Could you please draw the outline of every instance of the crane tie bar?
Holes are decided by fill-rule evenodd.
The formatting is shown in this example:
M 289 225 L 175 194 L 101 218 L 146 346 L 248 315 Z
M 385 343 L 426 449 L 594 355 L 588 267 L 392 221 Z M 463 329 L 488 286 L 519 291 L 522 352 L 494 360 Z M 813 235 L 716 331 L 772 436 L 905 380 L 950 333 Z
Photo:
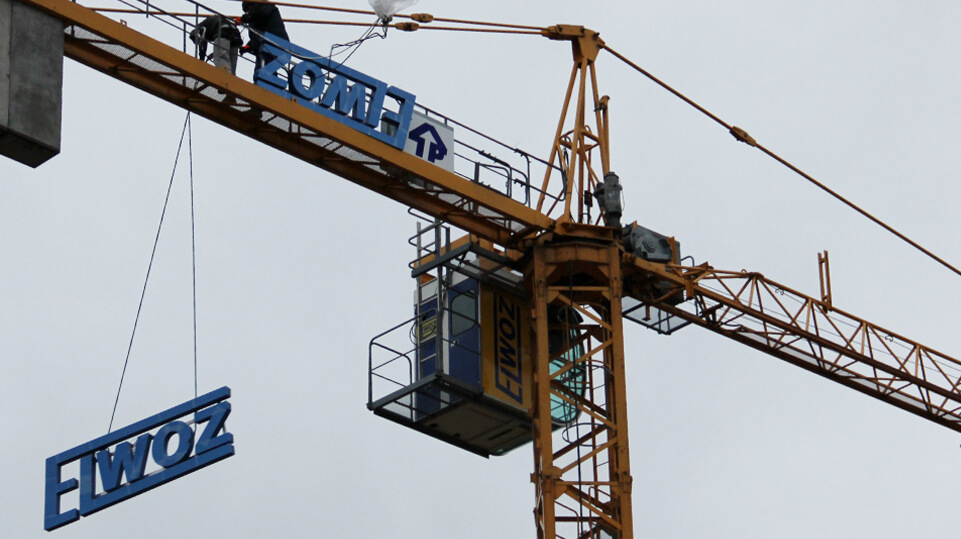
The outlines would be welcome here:
M 689 98 L 673 88 L 607 45 L 602 45 L 602 47 L 623 62 L 722 126 L 739 141 L 756 148 L 838 200 L 870 220 L 903 241 L 961 277 L 961 271 L 919 244 L 858 206 L 800 169 L 757 142 L 743 129 L 729 124 Z

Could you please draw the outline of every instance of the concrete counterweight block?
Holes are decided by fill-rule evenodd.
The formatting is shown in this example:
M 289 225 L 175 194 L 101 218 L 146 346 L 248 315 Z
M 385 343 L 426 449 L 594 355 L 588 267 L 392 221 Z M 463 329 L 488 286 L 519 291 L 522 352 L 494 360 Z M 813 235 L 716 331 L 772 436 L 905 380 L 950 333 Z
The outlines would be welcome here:
M 58 154 L 60 149 L 64 38 L 64 26 L 62 21 L 35 8 L 15 0 L 0 0 L 0 153 L 29 166 L 36 167 Z

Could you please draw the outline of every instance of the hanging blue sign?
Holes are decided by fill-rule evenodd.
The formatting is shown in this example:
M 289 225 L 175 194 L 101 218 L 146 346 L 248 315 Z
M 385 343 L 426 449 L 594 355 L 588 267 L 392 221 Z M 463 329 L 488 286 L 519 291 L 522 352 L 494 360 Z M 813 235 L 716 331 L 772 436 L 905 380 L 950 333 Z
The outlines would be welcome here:
M 230 413 L 230 387 L 224 387 L 47 459 L 46 474 L 44 529 L 50 531 L 199 469 L 234 455 L 233 435 L 226 431 L 225 422 Z M 61 512 L 61 496 L 79 488 L 79 507 Z M 61 468 L 79 459 L 79 478 L 61 479 Z M 153 470 L 147 474 L 148 456 Z M 180 419 L 192 414 L 186 422 Z
M 415 101 L 414 95 L 305 49 L 271 34 L 267 34 L 260 53 L 270 58 L 254 75 L 256 85 L 289 99 L 294 99 L 303 106 L 397 148 L 403 150 L 406 143 Z

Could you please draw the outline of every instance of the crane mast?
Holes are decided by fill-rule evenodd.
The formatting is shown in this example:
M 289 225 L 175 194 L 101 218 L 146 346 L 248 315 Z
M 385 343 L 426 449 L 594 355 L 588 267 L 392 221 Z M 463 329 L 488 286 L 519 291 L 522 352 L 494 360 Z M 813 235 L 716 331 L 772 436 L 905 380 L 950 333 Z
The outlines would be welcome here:
M 621 299 L 622 287 L 620 250 L 610 230 L 607 235 L 559 237 L 533 248 L 528 274 L 536 338 L 534 379 L 536 394 L 533 427 L 535 470 L 532 477 L 536 488 L 535 515 L 539 538 L 570 537 L 633 537 L 631 501 L 632 478 L 630 472 Z M 580 412 L 574 424 L 567 426 L 561 439 L 554 436 L 550 420 L 550 407 L 553 400 L 560 400 Z M 571 391 L 571 384 L 560 383 L 573 368 L 583 371 L 583 386 L 579 392 Z M 580 336 L 559 347 L 551 347 L 547 337 L 552 329 L 566 336 Z M 552 368 L 558 358 L 576 349 L 582 352 L 561 368 Z M 565 314 L 552 321 L 547 314 L 552 311 Z
M 547 214 L 558 213 L 556 232 L 542 235 L 529 253 L 524 273 L 531 306 L 531 326 L 535 332 L 533 440 L 534 452 L 535 515 L 538 537 L 631 538 L 633 534 L 623 331 L 620 222 L 612 218 L 610 227 L 595 224 L 608 218 L 601 213 L 591 222 L 587 204 L 610 172 L 608 98 L 599 93 L 595 62 L 603 44 L 598 33 L 578 26 L 556 25 L 542 32 L 549 39 L 571 41 L 573 65 L 549 159 L 556 167 L 547 168 L 536 208 Z M 552 402 L 561 402 L 577 410 L 577 418 L 559 437 L 554 435 L 550 412 Z M 579 392 L 563 381 L 573 369 L 584 373 Z M 567 337 L 561 346 L 551 346 L 548 338 L 551 332 Z M 560 175 L 560 188 L 551 188 L 554 171 Z M 547 199 L 550 192 L 560 193 L 553 200 Z M 620 192 L 613 193 L 619 207 Z M 568 355 L 571 361 L 558 361 Z
M 529 319 L 534 344 L 534 402 L 531 420 L 534 456 L 535 516 L 538 538 L 633 538 L 623 327 L 624 319 L 668 335 L 690 325 L 700 326 L 961 433 L 961 362 L 833 307 L 827 294 L 817 300 L 751 272 L 724 272 L 705 264 L 684 266 L 674 257 L 668 262 L 648 260 L 624 249 L 617 208 L 603 206 L 592 216 L 593 199 L 619 199 L 619 189 L 608 188 L 611 171 L 608 98 L 599 94 L 594 62 L 605 45 L 596 32 L 563 24 L 543 30 L 544 37 L 571 42 L 574 63 L 539 197 L 531 207 L 317 114 L 308 114 L 300 105 L 207 64 L 69 0 L 21 0 L 65 22 L 65 56 L 456 227 L 499 247 L 508 267 L 522 274 L 530 306 Z M 557 402 L 578 410 L 578 418 L 557 432 L 550 411 Z

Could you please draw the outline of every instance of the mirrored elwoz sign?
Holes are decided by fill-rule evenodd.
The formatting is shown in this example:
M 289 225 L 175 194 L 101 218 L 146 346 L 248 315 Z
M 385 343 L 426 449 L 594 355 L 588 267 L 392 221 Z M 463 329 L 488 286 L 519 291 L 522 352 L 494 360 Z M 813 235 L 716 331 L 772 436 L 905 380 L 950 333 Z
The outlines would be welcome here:
M 50 531 L 187 474 L 234 455 L 233 436 L 226 431 L 225 422 L 231 411 L 229 386 L 214 391 L 47 459 L 46 470 L 44 529 Z M 61 498 L 79 488 L 79 507 L 61 512 Z M 75 474 L 68 479 L 62 479 L 64 471 Z
M 407 139 L 415 101 L 414 95 L 378 80 L 270 34 L 266 34 L 262 52 L 274 57 L 255 73 L 255 84 L 288 99 L 295 98 L 299 104 L 381 141 L 403 150 Z

